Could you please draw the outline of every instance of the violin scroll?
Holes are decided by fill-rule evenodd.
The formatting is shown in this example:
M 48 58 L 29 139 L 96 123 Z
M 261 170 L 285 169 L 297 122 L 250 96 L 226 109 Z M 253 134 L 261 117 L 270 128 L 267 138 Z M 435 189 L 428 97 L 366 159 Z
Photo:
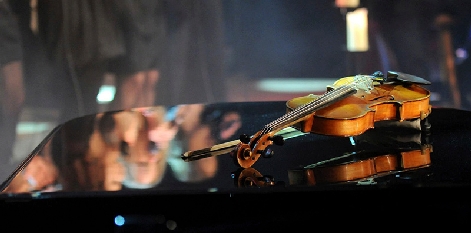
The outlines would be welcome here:
M 311 133 L 334 136 L 347 137 L 359 135 L 372 128 L 380 121 L 402 121 L 418 119 L 424 122 L 431 112 L 430 97 L 430 92 L 418 84 L 430 84 L 430 82 L 416 76 L 402 73 L 389 71 L 385 77 L 382 72 L 378 71 L 370 75 L 358 75 L 343 77 L 327 87 L 327 91 L 321 95 L 311 95 L 295 98 L 286 102 L 287 113 L 273 121 L 265 125 L 263 129 L 259 131 L 252 136 L 242 135 L 236 140 L 200 150 L 188 152 L 182 155 L 182 159 L 189 161 L 219 154 L 233 148 L 230 153 L 237 165 L 246 168 L 251 167 L 261 156 L 268 158 L 273 156 L 274 152 L 267 147 L 274 145 L 284 145 L 283 133 L 294 130 L 302 134 Z
M 237 164 L 244 168 L 248 168 L 252 166 L 261 156 L 265 158 L 269 158 L 274 155 L 274 151 L 269 148 L 268 147 L 274 144 L 277 145 L 284 145 L 284 138 L 280 135 L 275 135 L 272 131 L 271 133 L 263 134 L 261 130 L 251 138 L 246 135 L 241 135 L 240 137 L 241 143 L 238 144 L 232 153 L 232 157 L 233 156 Z
M 385 80 L 382 76 L 368 75 L 356 75 L 337 80 L 333 85 L 327 87 L 327 92 L 321 96 L 293 109 L 286 114 L 271 122 L 249 139 L 247 135 L 242 135 L 240 139 L 240 144 L 238 145 L 233 153 L 234 158 L 240 166 L 246 168 L 250 167 L 259 159 L 260 155 L 267 157 L 273 156 L 273 152 L 266 148 L 272 144 L 283 145 L 283 139 L 274 135 L 279 131 L 309 118 L 310 118 L 313 113 L 318 110 L 333 104 L 338 101 L 347 98 L 361 90 L 364 93 L 369 93 L 373 90 L 375 85 L 379 84 Z
M 235 185 L 238 187 L 244 188 L 249 187 L 269 187 L 274 186 L 278 184 L 278 182 L 275 182 L 274 178 L 272 176 L 266 175 L 262 175 L 260 172 L 253 168 L 246 168 L 242 169 L 239 169 L 235 172 L 233 172 L 233 177 Z

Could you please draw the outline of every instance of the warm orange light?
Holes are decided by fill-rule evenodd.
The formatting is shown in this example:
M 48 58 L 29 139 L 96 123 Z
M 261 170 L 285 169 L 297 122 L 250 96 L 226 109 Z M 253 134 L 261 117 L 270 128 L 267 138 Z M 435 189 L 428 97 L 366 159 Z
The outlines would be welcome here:
M 359 0 L 335 0 L 335 5 L 340 8 L 356 8 L 359 4 Z

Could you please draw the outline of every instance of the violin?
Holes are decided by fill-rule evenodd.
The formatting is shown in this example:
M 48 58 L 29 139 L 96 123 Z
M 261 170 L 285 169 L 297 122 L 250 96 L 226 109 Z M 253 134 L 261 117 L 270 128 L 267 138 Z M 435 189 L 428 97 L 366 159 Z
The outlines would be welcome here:
M 339 80 L 329 87 L 326 93 L 303 104 L 289 111 L 284 115 L 264 126 L 264 128 L 256 133 L 251 137 L 245 135 L 241 135 L 240 142 L 232 153 L 233 157 L 240 166 L 244 168 L 249 168 L 258 160 L 260 156 L 269 157 L 273 156 L 273 151 L 267 147 L 274 145 L 283 145 L 285 139 L 275 134 L 284 128 L 295 125 L 295 124 L 309 119 L 314 112 L 330 105 L 342 99 L 345 99 L 361 90 L 361 93 L 368 93 L 373 89 L 374 85 L 378 85 L 383 81 L 382 77 L 375 75 L 358 75 Z
M 425 119 L 431 113 L 431 107 L 429 103 L 430 93 L 427 89 L 422 88 L 417 84 L 430 84 L 429 82 L 417 76 L 396 72 L 389 71 L 386 76 L 378 71 L 370 75 L 358 75 L 341 78 L 327 87 L 327 91 L 321 95 L 310 95 L 293 99 L 287 102 L 287 113 L 275 120 L 265 125 L 263 129 L 250 136 L 244 134 L 237 140 L 227 143 L 222 147 L 217 145 L 213 147 L 184 153 L 181 158 L 186 161 L 190 161 L 194 158 L 203 158 L 218 150 L 232 148 L 231 155 L 236 163 L 243 168 L 249 168 L 258 160 L 260 156 L 267 157 L 273 156 L 273 151 L 268 147 L 274 145 L 284 145 L 284 138 L 278 132 L 288 127 L 293 127 L 304 133 L 313 133 L 346 137 L 363 133 L 368 129 L 374 127 L 374 122 L 385 120 L 397 120 L 402 121 L 416 118 Z
M 184 152 L 181 157 L 185 162 L 189 162 L 209 157 L 218 156 L 224 154 L 232 154 L 235 147 L 242 142 L 238 139 L 218 144 L 207 148 L 196 150 Z M 307 134 L 296 129 L 292 127 L 286 127 L 275 133 L 274 136 L 280 138 L 287 139 L 296 137 L 301 136 Z
M 312 95 L 293 99 L 287 102 L 287 114 L 266 125 L 263 129 L 252 136 L 241 135 L 240 141 L 233 154 L 240 166 L 246 168 L 252 166 L 261 155 L 269 157 L 274 153 L 267 147 L 274 144 L 282 145 L 284 140 L 272 134 L 287 126 L 292 126 L 304 132 L 346 137 L 360 134 L 373 127 L 375 121 L 390 120 L 402 121 L 417 118 L 424 119 L 431 113 L 431 105 L 429 104 L 430 92 L 417 84 L 430 84 L 429 82 L 416 76 L 397 72 L 388 72 L 386 77 L 378 71 L 371 75 L 358 75 L 341 78 L 332 85 L 327 87 L 327 92 L 320 96 Z
M 415 83 L 405 82 L 393 82 L 376 86 L 368 93 L 361 90 L 345 99 L 339 100 L 327 107 L 320 109 L 301 122 L 293 126 L 304 132 L 335 136 L 341 136 L 345 137 L 358 135 L 373 127 L 375 122 L 390 120 L 402 122 L 406 120 L 419 119 L 424 120 L 431 113 L 430 96 L 431 92 Z M 286 103 L 287 107 L 287 111 L 292 111 L 321 97 L 322 96 L 310 95 L 302 97 L 294 98 Z
M 290 170 L 289 173 L 290 184 L 295 185 L 300 184 L 305 185 L 328 184 L 347 182 L 359 182 L 363 180 L 369 179 L 411 170 L 429 167 L 431 163 L 430 155 L 432 151 L 432 146 L 428 144 L 420 146 L 422 148 L 407 151 L 403 151 L 395 153 L 388 153 L 357 160 L 351 158 L 352 154 L 345 156 L 332 159 L 328 161 L 323 161 L 306 167 L 300 170 Z

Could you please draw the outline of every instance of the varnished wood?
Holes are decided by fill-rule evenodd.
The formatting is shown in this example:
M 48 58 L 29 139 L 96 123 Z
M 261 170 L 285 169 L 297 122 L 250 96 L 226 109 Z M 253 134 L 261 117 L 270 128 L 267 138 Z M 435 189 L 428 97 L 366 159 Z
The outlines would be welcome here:
M 387 175 L 393 173 L 430 166 L 431 162 L 430 156 L 432 148 L 429 144 L 420 149 L 414 150 L 391 154 L 380 155 L 357 161 L 347 162 L 340 164 L 334 164 L 326 165 L 310 168 L 304 170 L 304 178 L 301 180 L 305 180 L 307 185 L 334 183 L 356 181 L 371 177 Z
M 294 126 L 304 132 L 310 132 L 320 134 L 338 136 L 353 136 L 361 134 L 367 130 L 374 127 L 374 123 L 378 121 L 391 120 L 401 121 L 427 117 L 431 113 L 430 96 L 430 92 L 426 89 L 416 84 L 385 84 L 377 86 L 369 93 L 363 91 L 359 91 L 355 94 L 332 104 L 315 112 L 308 118 L 301 122 L 296 123 Z M 287 111 L 290 111 L 319 97 L 315 95 L 309 95 L 307 96 L 295 98 L 287 102 Z
M 368 75 L 356 75 L 342 78 L 336 81 L 332 86 L 328 86 L 326 91 L 322 96 L 307 102 L 301 106 L 294 108 L 289 112 L 266 125 L 262 130 L 257 132 L 250 138 L 248 142 L 242 142 L 236 146 L 233 156 L 239 165 L 244 168 L 249 168 L 255 163 L 262 154 L 266 153 L 267 147 L 273 145 L 274 136 L 277 132 L 300 122 L 305 122 L 316 111 L 350 96 L 357 92 L 358 90 L 362 90 L 366 93 L 372 90 L 376 80 L 376 76 Z

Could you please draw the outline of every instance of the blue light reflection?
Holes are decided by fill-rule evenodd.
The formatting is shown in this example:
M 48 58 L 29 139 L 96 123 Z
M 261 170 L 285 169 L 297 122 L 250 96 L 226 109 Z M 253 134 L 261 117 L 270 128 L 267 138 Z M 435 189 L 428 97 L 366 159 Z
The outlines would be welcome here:
M 119 215 L 117 216 L 116 216 L 114 221 L 117 226 L 121 226 L 124 225 L 125 221 L 125 218 L 123 216 Z

